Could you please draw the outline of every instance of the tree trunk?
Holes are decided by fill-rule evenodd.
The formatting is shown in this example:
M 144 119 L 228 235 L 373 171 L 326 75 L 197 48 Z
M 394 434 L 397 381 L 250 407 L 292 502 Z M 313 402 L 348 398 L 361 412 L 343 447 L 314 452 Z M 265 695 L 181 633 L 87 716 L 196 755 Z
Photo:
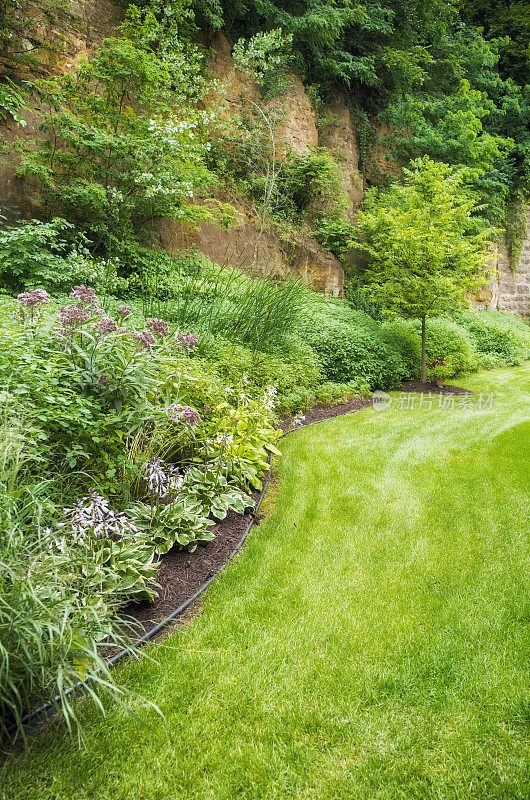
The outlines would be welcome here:
M 426 381 L 426 318 L 424 314 L 422 317 L 421 348 L 421 380 L 424 384 Z

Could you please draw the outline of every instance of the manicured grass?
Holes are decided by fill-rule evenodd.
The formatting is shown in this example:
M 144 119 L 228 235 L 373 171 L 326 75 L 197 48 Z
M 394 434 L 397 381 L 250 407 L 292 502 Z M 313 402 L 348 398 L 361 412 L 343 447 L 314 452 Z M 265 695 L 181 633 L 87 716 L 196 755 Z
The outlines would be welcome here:
M 83 719 L 88 729 L 88 748 L 80 753 L 61 728 L 33 743 L 29 751 L 9 760 L 0 775 L 0 796 L 14 800 L 23 798 L 73 800 L 235 800 L 276 800 L 429 799 L 527 798 L 530 794 L 529 728 L 530 722 L 530 626 L 528 463 L 530 439 L 530 368 L 478 375 L 464 384 L 477 391 L 499 393 L 493 410 L 370 410 L 300 431 L 284 440 L 274 510 L 267 522 L 256 529 L 242 556 L 210 590 L 204 610 L 190 625 L 150 651 L 155 660 L 130 664 L 121 670 L 124 682 L 163 709 L 166 725 L 141 701 L 132 704 L 142 723 L 115 709 L 103 721 L 88 707 Z

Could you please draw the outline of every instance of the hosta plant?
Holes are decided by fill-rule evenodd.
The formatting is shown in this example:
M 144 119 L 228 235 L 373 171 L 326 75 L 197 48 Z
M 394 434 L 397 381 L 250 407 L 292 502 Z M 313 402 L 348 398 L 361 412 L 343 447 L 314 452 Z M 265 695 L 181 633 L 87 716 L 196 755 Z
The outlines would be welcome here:
M 182 491 L 198 499 L 211 515 L 220 520 L 224 519 L 229 510 L 233 510 L 242 515 L 246 509 L 254 505 L 254 499 L 235 485 L 230 485 L 224 475 L 207 467 L 203 468 L 191 467 L 188 471 L 183 482 Z
M 48 530 L 51 550 L 55 552 L 58 562 L 66 556 L 65 565 L 75 551 L 77 556 L 76 569 L 71 570 L 71 589 L 80 593 L 92 592 L 97 595 L 102 603 L 130 600 L 153 600 L 156 596 L 156 591 L 152 583 L 157 570 L 157 565 L 154 560 L 154 546 L 147 536 L 141 532 L 133 518 L 110 508 L 108 501 L 94 490 L 90 490 L 88 496 L 80 499 L 72 509 L 65 509 L 64 521 L 59 523 L 55 530 Z
M 185 496 L 179 496 L 166 504 L 158 503 L 152 506 L 142 503 L 136 503 L 129 509 L 130 513 L 135 515 L 137 523 L 145 533 L 159 555 L 163 555 L 176 545 L 187 549 L 192 553 L 196 548 L 198 543 L 211 541 L 215 536 L 208 528 L 214 524 L 205 514 L 205 510 L 199 501 Z

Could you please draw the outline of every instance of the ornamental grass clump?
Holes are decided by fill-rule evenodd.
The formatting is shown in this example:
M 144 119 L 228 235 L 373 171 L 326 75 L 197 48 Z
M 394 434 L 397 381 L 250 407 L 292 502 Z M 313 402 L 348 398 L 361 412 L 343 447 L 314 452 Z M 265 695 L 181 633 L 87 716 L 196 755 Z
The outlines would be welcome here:
M 140 556 L 145 556 L 144 579 L 151 582 L 153 575 L 153 547 L 147 550 L 142 540 L 131 548 L 130 539 L 121 543 L 110 541 L 117 535 L 133 532 L 126 520 L 112 511 L 105 499 L 92 492 L 72 509 L 61 512 L 51 500 L 60 487 L 49 479 L 37 482 L 29 477 L 32 470 L 39 467 L 38 453 L 34 449 L 32 427 L 11 415 L 0 418 L 0 638 L 0 739 L 4 741 L 25 735 L 22 719 L 33 709 L 48 701 L 64 718 L 70 732 L 83 736 L 78 724 L 78 709 L 73 693 L 80 681 L 102 711 L 101 693 L 123 703 L 124 695 L 114 682 L 102 653 L 103 642 L 127 648 L 128 643 L 115 626 L 117 606 L 138 587 L 137 564 Z M 62 519 L 58 526 L 53 523 L 53 518 Z

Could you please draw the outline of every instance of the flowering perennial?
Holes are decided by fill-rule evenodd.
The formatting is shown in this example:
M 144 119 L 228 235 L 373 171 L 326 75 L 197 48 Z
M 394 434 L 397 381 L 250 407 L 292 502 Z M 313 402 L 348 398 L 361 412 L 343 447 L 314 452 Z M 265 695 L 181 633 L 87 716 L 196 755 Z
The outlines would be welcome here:
M 149 490 L 155 497 L 161 498 L 168 494 L 169 488 L 176 488 L 175 483 L 179 483 L 180 474 L 177 468 L 171 465 L 166 465 L 160 457 L 153 457 L 147 466 L 144 477 L 147 481 Z
M 31 322 L 36 318 L 38 318 L 40 313 L 40 306 L 51 302 L 46 291 L 42 289 L 35 289 L 20 293 L 17 297 L 21 307 L 12 314 L 18 322 L 25 322 L 28 316 Z
M 118 315 L 121 319 L 124 319 L 133 314 L 131 306 L 119 305 L 116 310 Z
M 65 330 L 64 333 L 71 332 L 79 325 L 83 324 L 89 320 L 91 316 L 91 311 L 87 308 L 85 308 L 80 305 L 70 305 L 72 306 L 60 307 L 59 310 L 59 317 L 61 324 Z
M 112 333 L 116 332 L 118 328 L 116 321 L 109 317 L 102 317 L 100 320 L 92 325 L 92 328 L 96 330 L 100 336 L 103 336 Z
M 192 427 L 196 425 L 200 422 L 200 414 L 193 408 L 187 405 L 173 404 L 168 407 L 168 412 L 172 419 L 176 421 L 185 421 Z
M 147 327 L 157 336 L 161 338 L 167 337 L 169 333 L 169 326 L 167 322 L 161 319 L 157 318 L 153 318 L 147 322 Z
M 198 344 L 198 336 L 188 331 L 186 334 L 179 332 L 176 333 L 175 337 L 174 337 L 179 346 L 179 350 L 183 350 L 187 353 L 191 352 Z
M 156 340 L 153 334 L 149 330 L 145 329 L 141 331 L 137 331 L 133 332 L 133 337 L 137 340 L 139 349 L 143 348 L 147 349 L 151 354 L 152 350 L 152 345 L 156 343 Z
M 65 522 L 58 524 L 60 528 L 67 527 L 71 529 L 78 540 L 84 540 L 91 534 L 100 539 L 110 539 L 117 540 L 128 534 L 137 534 L 138 530 L 130 518 L 123 513 L 117 512 L 110 508 L 108 500 L 97 493 L 95 489 L 90 489 L 87 497 L 80 499 L 72 509 L 64 509 Z
M 98 299 L 95 292 L 94 288 L 83 285 L 79 285 L 75 287 L 71 293 L 71 296 L 79 301 L 80 304 L 84 304 L 98 306 Z
M 42 289 L 34 289 L 22 293 L 17 296 L 18 301 L 24 306 L 31 308 L 43 304 L 49 304 L 50 300 L 46 291 Z

